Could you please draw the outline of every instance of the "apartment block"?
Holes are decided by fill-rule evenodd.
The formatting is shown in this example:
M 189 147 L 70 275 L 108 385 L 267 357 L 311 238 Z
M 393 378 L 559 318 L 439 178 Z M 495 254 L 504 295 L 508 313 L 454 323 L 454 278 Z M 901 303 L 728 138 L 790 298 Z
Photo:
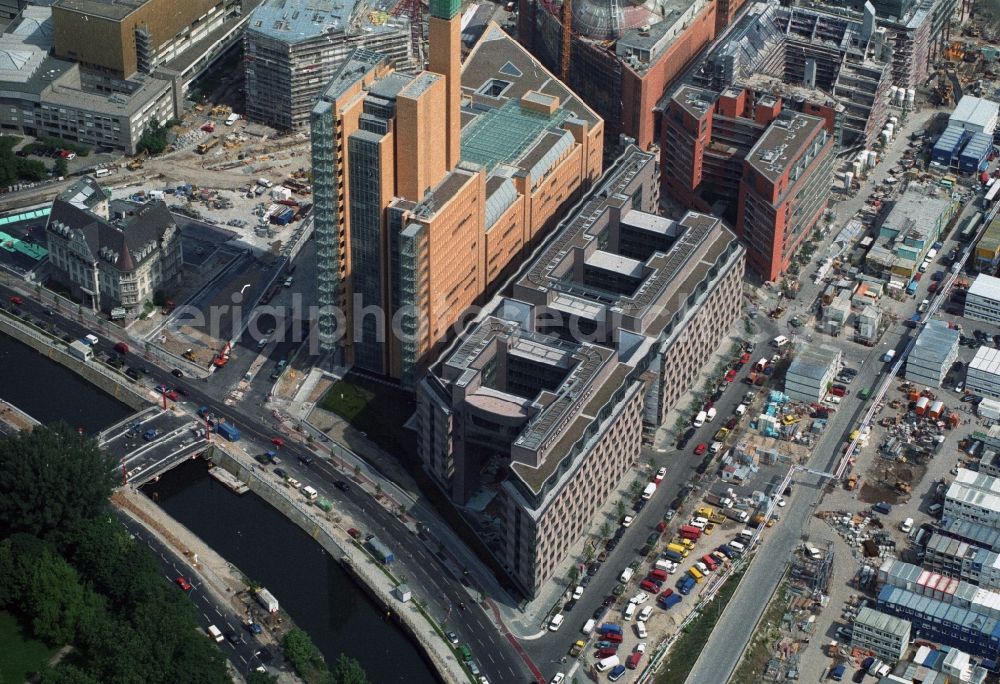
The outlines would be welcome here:
M 764 77 L 780 83 L 773 86 L 773 94 L 790 102 L 801 98 L 817 103 L 830 98 L 840 105 L 838 115 L 841 121 L 837 139 L 844 147 L 871 148 L 888 118 L 888 99 L 892 84 L 891 51 L 872 23 L 839 13 L 827 13 L 812 7 L 807 8 L 768 3 L 753 7 L 740 18 L 724 38 L 704 53 L 685 76 L 686 83 L 718 92 L 732 86 L 739 88 L 750 87 L 754 80 Z M 802 89 L 807 93 L 819 90 L 823 95 L 807 94 L 793 95 L 789 92 Z M 660 106 L 664 111 L 667 103 L 665 99 Z
M 838 112 L 832 102 L 796 103 L 800 109 L 815 112 L 816 116 L 785 108 L 782 98 L 732 86 L 719 93 L 685 84 L 668 99 L 661 128 L 661 178 L 664 192 L 688 208 L 723 214 L 735 224 L 748 249 L 748 264 L 766 280 L 772 280 L 789 268 L 791 257 L 825 210 L 831 184 L 836 147 L 833 132 L 838 131 Z
M 359 48 L 334 72 L 311 116 L 319 300 L 324 309 L 318 324 L 322 349 L 333 354 L 334 361 L 398 380 L 411 389 L 429 362 L 455 333 L 455 326 L 470 307 L 485 300 L 556 224 L 561 216 L 600 175 L 603 152 L 603 121 L 494 23 L 490 25 L 462 65 L 458 2 L 431 3 L 429 70 L 413 75 L 395 71 L 388 56 Z
M 124 308 L 127 315 L 135 315 L 158 289 L 169 290 L 179 284 L 183 262 L 181 234 L 163 201 L 153 200 L 128 213 L 110 212 L 108 195 L 92 177 L 83 177 L 72 184 L 54 199 L 46 228 L 46 234 L 52 277 L 70 290 L 74 296 L 96 311 L 110 312 L 114 308 Z
M 409 19 L 372 11 L 368 3 L 333 0 L 264 0 L 252 13 L 244 35 L 244 92 L 247 118 L 284 130 L 303 128 L 308 125 L 313 106 L 333 74 L 355 48 L 363 48 L 386 55 L 397 70 L 409 71 L 413 64 Z
M 966 368 L 966 386 L 968 390 L 982 396 L 1000 398 L 1000 350 L 983 346 L 978 348 L 974 357 L 968 364 Z
M 121 78 L 130 78 L 138 72 L 152 74 L 158 67 L 183 57 L 188 52 L 202 49 L 214 33 L 243 13 L 244 8 L 241 0 L 82 0 L 56 0 L 52 3 L 54 55 Z
M 866 606 L 861 608 L 852 626 L 851 647 L 872 653 L 891 666 L 903 658 L 909 646 L 911 627 L 909 621 L 889 615 Z
M 958 357 L 958 349 L 960 334 L 958 330 L 949 327 L 947 322 L 939 320 L 929 320 L 919 334 L 913 348 L 907 358 L 905 378 L 910 381 L 922 386 L 933 387 L 940 387 L 945 377 Z
M 924 567 L 940 574 L 960 579 L 974 585 L 993 590 L 1000 589 L 1000 553 L 938 533 L 932 533 L 925 547 L 925 554 L 922 562 Z
M 480 532 L 500 564 L 525 594 L 534 595 L 550 578 L 637 459 L 642 446 L 694 379 L 738 316 L 745 253 L 719 219 L 691 212 L 677 222 L 649 213 L 659 202 L 656 158 L 631 146 L 514 281 L 510 297 L 498 298 L 470 330 L 444 353 L 418 386 L 418 447 L 425 468 Z
M 766 281 L 773 281 L 790 269 L 795 253 L 811 232 L 827 207 L 836 159 L 833 139 L 826 130 L 823 119 L 795 112 L 778 114 L 744 159 L 737 212 L 736 233 L 746 245 L 748 266 Z
M 1000 279 L 984 273 L 980 273 L 968 289 L 964 309 L 964 317 L 974 320 L 979 320 L 996 325 L 1000 323 Z
M 594 0 L 573 0 L 571 25 L 564 27 L 561 6 L 542 0 L 519 0 L 518 39 L 552 71 L 563 75 L 569 87 L 602 117 L 606 125 L 606 144 L 609 149 L 616 147 L 622 135 L 646 150 L 657 141 L 655 108 L 658 101 L 714 38 L 720 26 L 726 26 L 746 0 L 724 0 L 720 2 L 674 0 L 632 5 Z M 567 61 L 568 73 L 562 74 L 563 52 L 570 50 Z
M 958 468 L 958 474 L 949 486 L 945 496 L 943 518 L 965 520 L 975 523 L 1000 527 L 1000 479 L 963 468 Z

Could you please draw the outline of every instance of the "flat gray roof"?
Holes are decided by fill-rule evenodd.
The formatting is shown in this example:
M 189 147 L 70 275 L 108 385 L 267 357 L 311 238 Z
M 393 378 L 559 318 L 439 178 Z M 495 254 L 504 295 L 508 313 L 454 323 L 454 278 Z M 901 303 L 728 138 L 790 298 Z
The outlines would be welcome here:
M 772 181 L 778 178 L 799 160 L 812 139 L 823 126 L 823 119 L 797 112 L 786 112 L 773 121 L 747 155 L 747 160 L 756 171 Z

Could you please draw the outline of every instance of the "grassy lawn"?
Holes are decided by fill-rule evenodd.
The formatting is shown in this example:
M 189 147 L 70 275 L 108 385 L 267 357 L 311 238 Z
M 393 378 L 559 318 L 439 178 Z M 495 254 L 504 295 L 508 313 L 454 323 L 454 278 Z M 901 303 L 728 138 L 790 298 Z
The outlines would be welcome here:
M 414 412 L 415 406 L 413 396 L 401 390 L 354 376 L 350 376 L 332 385 L 318 406 L 342 417 L 359 431 L 366 433 L 367 437 L 391 454 L 399 456 L 412 453 L 414 439 L 402 426 Z
M 42 665 L 48 662 L 58 649 L 50 649 L 41 642 L 33 640 L 23 632 L 20 625 L 14 616 L 4 611 L 0 611 L 0 671 L 5 682 L 25 682 L 31 674 L 38 671 Z
M 656 678 L 656 684 L 684 684 L 724 609 L 738 586 L 745 571 L 730 577 L 710 605 L 704 608 L 702 614 L 687 627 L 684 633 L 673 646 L 670 653 Z

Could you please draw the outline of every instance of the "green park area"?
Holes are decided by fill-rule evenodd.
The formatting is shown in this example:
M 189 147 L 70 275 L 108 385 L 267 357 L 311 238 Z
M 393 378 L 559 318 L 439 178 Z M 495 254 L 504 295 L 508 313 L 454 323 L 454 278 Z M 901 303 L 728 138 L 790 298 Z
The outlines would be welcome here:
M 408 438 L 403 426 L 416 409 L 412 395 L 388 385 L 354 376 L 350 376 L 333 384 L 319 404 L 322 409 L 335 413 L 388 453 L 397 455 L 408 454 L 412 449 L 412 435 Z
M 24 631 L 16 618 L 10 612 L 0 611 L 0 676 L 4 682 L 23 682 L 28 680 L 32 674 L 38 672 L 45 663 L 49 661 L 57 649 L 50 648 L 40 641 L 33 639 Z

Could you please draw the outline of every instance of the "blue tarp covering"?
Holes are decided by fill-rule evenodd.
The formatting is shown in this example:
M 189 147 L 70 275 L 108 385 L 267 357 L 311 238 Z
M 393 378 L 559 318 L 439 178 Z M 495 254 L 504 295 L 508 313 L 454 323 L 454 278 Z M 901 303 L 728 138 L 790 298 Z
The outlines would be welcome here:
M 958 126 L 948 126 L 938 139 L 933 148 L 931 155 L 931 161 L 946 166 L 950 166 L 961 149 L 964 143 L 969 139 L 970 135 L 966 130 Z

